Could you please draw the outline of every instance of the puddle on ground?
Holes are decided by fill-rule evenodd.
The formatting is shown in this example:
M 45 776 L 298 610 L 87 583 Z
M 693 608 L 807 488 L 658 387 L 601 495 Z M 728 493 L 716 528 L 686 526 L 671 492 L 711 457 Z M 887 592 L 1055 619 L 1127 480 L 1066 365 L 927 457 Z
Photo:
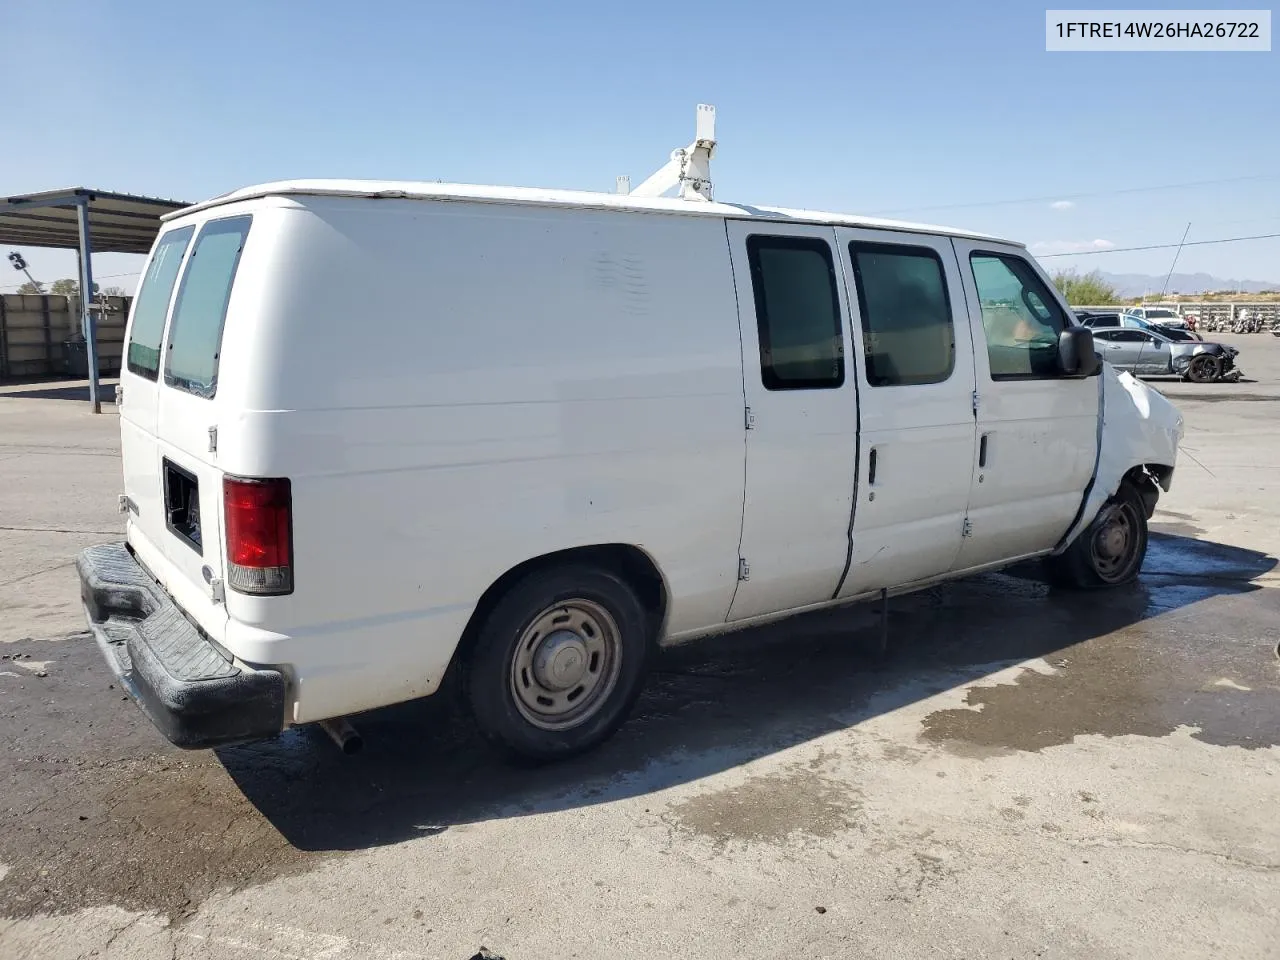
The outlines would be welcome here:
M 824 776 L 820 770 L 806 765 L 793 767 L 780 774 L 753 777 L 738 785 L 709 792 L 674 804 L 668 814 L 668 820 L 679 827 L 723 845 L 733 841 L 783 843 L 799 834 L 815 837 L 828 837 L 855 825 L 861 815 L 862 803 L 861 794 L 847 784 Z
M 1151 532 L 1171 536 L 1194 538 L 1202 536 L 1205 532 L 1203 528 L 1195 523 L 1191 517 L 1170 511 L 1159 511 L 1151 520 L 1149 526 Z
M 1206 637 L 1192 630 L 1175 639 L 1167 628 L 1159 632 L 1131 627 L 1062 651 L 1068 662 L 1052 675 L 1026 670 L 1014 684 L 970 687 L 963 708 L 933 712 L 924 721 L 925 740 L 1028 751 L 1069 743 L 1080 735 L 1164 737 L 1183 725 L 1199 728 L 1194 737 L 1208 743 L 1254 749 L 1280 744 L 1280 686 L 1268 644 L 1242 638 Z M 1207 657 L 1197 646 L 1204 644 L 1233 644 L 1246 655 L 1226 658 Z M 1212 673 L 1226 670 L 1232 675 L 1212 679 Z M 1219 661 L 1208 670 L 1208 660 Z M 1218 606 L 1221 599 L 1205 603 Z
M 46 661 L 42 676 L 0 677 L 0 725 L 6 732 L 5 752 L 0 757 L 0 798 L 6 827 L 0 831 L 0 862 L 7 866 L 0 880 L 0 916 L 13 918 L 111 904 L 128 909 L 183 915 L 216 889 L 243 886 L 304 867 L 321 856 L 297 850 L 246 799 L 212 753 L 168 749 L 131 702 L 124 702 L 91 638 L 79 637 L 64 642 L 24 641 L 6 645 L 6 655 Z
M 970 686 L 962 708 L 937 711 L 924 718 L 922 737 L 971 756 L 975 749 L 1036 751 L 1070 742 L 1079 735 L 1164 737 L 1180 726 L 1197 727 L 1196 738 L 1211 744 L 1255 749 L 1280 744 L 1280 666 L 1274 653 L 1280 630 L 1280 591 L 1257 591 L 1247 581 L 1272 569 L 1271 558 L 1236 550 L 1225 551 L 1211 544 L 1155 538 L 1140 583 L 1126 590 L 1128 603 L 1143 605 L 1142 617 L 1115 619 L 1113 614 L 1126 597 L 1095 594 L 1058 595 L 1055 602 L 1066 606 L 1086 629 L 1089 638 L 1064 648 L 1053 656 L 1054 673 L 1024 670 L 1014 683 Z M 1008 629 L 1031 629 L 1013 618 Z

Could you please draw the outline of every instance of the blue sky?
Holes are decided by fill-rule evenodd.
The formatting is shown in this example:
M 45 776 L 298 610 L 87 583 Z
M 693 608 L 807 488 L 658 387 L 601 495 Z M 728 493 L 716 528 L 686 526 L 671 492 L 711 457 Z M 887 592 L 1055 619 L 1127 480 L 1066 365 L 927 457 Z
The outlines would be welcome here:
M 1039 254 L 1094 247 L 1176 243 L 1189 220 L 1192 241 L 1280 231 L 1280 53 L 1046 53 L 1043 5 L 1026 2 L 763 3 L 708 0 L 695 4 L 553 3 L 229 0 L 214 3 L 43 1 L 4 5 L 6 88 L 0 118 L 10 148 L 0 151 L 0 191 L 9 194 L 80 184 L 192 201 L 263 180 L 315 176 L 428 179 L 610 190 L 618 173 L 639 182 L 691 136 L 696 102 L 715 104 L 720 147 L 712 169 L 718 199 L 874 213 L 995 232 L 1026 242 Z M 1177 269 L 1280 282 L 1280 239 L 1185 248 Z M 1043 260 L 1046 265 L 1164 274 L 1172 250 Z M 139 258 L 95 256 L 100 282 L 131 287 Z M 28 257 L 41 280 L 73 272 L 68 254 L 28 249 Z M 0 289 L 13 289 L 21 275 L 0 276 Z

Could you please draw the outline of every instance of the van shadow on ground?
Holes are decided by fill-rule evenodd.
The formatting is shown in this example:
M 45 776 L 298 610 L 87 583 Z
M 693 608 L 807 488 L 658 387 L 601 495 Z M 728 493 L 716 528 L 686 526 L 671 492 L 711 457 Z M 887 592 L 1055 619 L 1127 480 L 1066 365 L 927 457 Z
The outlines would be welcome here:
M 41 379 L 22 381 L 0 381 L 0 401 L 7 399 L 48 400 L 65 400 L 89 402 L 90 398 L 88 383 L 78 383 L 68 384 L 65 380 L 51 381 Z M 102 403 L 115 403 L 116 385 L 114 379 L 106 379 L 99 382 L 99 398 Z
M 1018 683 L 969 689 L 970 709 L 936 711 L 925 719 L 918 735 L 926 741 L 1007 750 L 1040 750 L 1086 734 L 1163 736 L 1186 723 L 1206 742 L 1254 747 L 1276 743 L 1280 727 L 1274 660 L 1280 591 L 1263 591 L 1251 581 L 1276 567 L 1275 557 L 1180 536 L 1154 534 L 1143 576 L 1133 588 L 1084 594 L 1052 590 L 1039 579 L 1038 566 L 957 582 L 892 601 L 890 655 L 882 661 L 872 654 L 879 632 L 874 608 L 860 607 L 809 616 L 665 652 L 632 719 L 614 739 L 590 755 L 550 767 L 524 769 L 499 761 L 439 698 L 372 712 L 354 721 L 367 742 L 362 755 L 344 758 L 316 727 L 291 732 L 276 741 L 218 751 L 219 758 L 242 792 L 292 846 L 307 851 L 363 849 L 441 832 L 456 824 L 591 805 L 689 782 L 842 729 L 954 687 L 969 685 L 1001 667 L 1041 656 L 1063 667 L 1051 675 L 1026 670 Z

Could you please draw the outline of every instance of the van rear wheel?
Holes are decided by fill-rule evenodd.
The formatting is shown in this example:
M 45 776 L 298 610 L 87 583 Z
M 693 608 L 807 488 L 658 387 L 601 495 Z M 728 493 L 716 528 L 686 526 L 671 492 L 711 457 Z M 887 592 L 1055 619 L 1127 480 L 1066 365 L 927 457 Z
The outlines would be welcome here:
M 1120 585 L 1131 582 L 1136 578 L 1144 560 L 1148 545 L 1147 512 L 1141 493 L 1127 480 L 1112 498 L 1106 502 L 1094 520 L 1060 556 L 1046 558 L 1045 565 L 1052 581 L 1059 585 L 1084 589 Z
M 576 565 L 535 573 L 517 583 L 495 606 L 482 624 L 468 663 L 467 694 L 473 716 L 484 737 L 512 756 L 538 762 L 564 758 L 590 749 L 610 737 L 626 719 L 643 687 L 651 650 L 649 620 L 635 593 L 623 579 L 604 569 Z

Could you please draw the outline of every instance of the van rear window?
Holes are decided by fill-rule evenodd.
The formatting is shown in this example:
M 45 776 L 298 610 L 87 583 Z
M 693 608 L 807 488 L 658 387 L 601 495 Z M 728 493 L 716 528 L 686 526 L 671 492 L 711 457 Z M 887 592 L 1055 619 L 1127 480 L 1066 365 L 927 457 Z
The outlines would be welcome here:
M 189 226 L 170 231 L 159 239 L 140 287 L 132 319 L 132 325 L 127 352 L 127 367 L 129 371 L 152 380 L 157 378 L 165 322 L 174 287 L 182 261 L 195 228 Z
M 202 228 L 196 240 L 180 285 L 169 330 L 169 340 L 165 371 L 165 383 L 203 397 L 212 397 L 216 391 L 219 355 L 226 312 L 241 253 L 253 218 L 246 216 L 211 221 Z

